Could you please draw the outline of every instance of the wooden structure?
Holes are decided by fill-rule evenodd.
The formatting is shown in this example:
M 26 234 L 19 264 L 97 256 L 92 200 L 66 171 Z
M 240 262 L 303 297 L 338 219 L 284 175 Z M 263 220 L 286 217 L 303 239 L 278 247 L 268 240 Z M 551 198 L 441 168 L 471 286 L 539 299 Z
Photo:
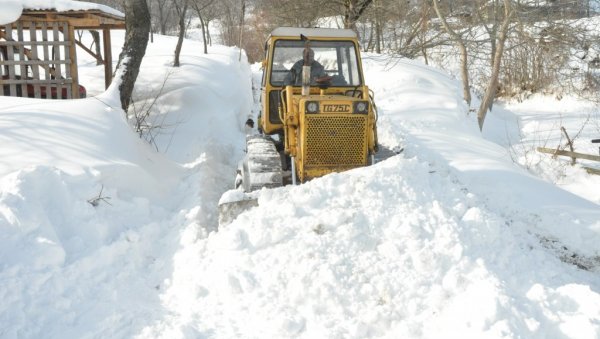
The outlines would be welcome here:
M 54 10 L 33 10 L 25 8 L 17 21 L 6 25 L 0 25 L 0 80 L 3 90 L 0 95 L 21 96 L 40 98 L 79 98 L 83 88 L 79 86 L 76 49 L 77 45 L 103 63 L 105 71 L 105 87 L 108 87 L 112 79 L 111 29 L 125 29 L 124 17 L 98 10 L 73 10 L 62 12 Z M 96 30 L 102 32 L 104 58 L 85 46 L 76 36 L 75 30 Z
M 600 155 L 593 155 L 557 149 L 546 148 L 542 147 L 537 147 L 537 151 L 542 153 L 551 154 L 554 156 L 567 156 L 572 158 L 574 164 L 575 159 L 579 158 L 589 160 L 596 161 L 600 162 Z M 593 174 L 600 175 L 600 169 L 595 168 L 587 166 L 582 166 L 588 173 Z

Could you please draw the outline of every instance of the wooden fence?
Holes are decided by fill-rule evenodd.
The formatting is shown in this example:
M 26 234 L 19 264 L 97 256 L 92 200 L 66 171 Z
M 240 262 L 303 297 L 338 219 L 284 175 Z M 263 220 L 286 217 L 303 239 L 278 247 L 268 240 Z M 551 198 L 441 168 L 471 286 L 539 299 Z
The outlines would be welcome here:
M 12 24 L 0 26 L 0 83 L 3 88 L 1 95 L 10 96 L 20 96 L 40 98 L 53 98 L 62 99 L 79 98 L 79 91 L 74 30 L 67 22 L 37 22 L 20 20 Z
M 564 150 L 547 148 L 542 147 L 538 147 L 536 151 L 543 153 L 551 154 L 554 156 L 567 156 L 571 158 L 574 164 L 576 159 L 583 159 L 600 162 L 600 155 L 595 155 L 580 153 L 572 151 L 568 151 Z M 600 169 L 590 167 L 586 166 L 582 166 L 588 173 L 593 174 L 600 175 Z

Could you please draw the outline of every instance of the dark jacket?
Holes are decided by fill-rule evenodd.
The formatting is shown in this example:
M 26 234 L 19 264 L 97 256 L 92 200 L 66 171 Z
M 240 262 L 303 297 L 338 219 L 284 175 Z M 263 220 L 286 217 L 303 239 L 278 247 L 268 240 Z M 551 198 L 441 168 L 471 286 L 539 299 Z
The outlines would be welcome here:
M 302 69 L 305 61 L 301 59 L 294 64 L 286 76 L 284 80 L 284 85 L 295 85 L 297 86 L 302 85 Z M 325 70 L 323 66 L 317 61 L 313 61 L 311 65 L 311 84 L 316 84 L 315 79 L 321 77 L 326 76 Z

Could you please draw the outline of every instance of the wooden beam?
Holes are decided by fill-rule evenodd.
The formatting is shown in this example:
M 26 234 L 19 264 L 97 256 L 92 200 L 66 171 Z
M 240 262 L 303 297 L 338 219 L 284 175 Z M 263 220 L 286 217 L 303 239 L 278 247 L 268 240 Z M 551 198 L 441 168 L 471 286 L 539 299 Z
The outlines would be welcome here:
M 2 83 L 7 84 L 30 84 L 34 85 L 51 84 L 71 84 L 73 80 L 67 79 L 51 79 L 47 80 L 39 79 L 20 79 L 12 80 L 4 79 L 3 78 Z
M 54 41 L 60 41 L 59 28 L 60 26 L 58 22 L 51 22 L 52 34 Z M 62 77 L 62 70 L 61 63 L 55 63 L 54 66 L 55 77 L 58 78 Z M 61 60 L 60 55 L 60 48 L 53 48 L 52 59 L 55 60 Z M 62 86 L 58 83 L 57 90 L 57 98 L 62 100 Z
M 589 160 L 596 161 L 600 161 L 600 156 L 593 155 L 580 153 L 576 152 L 567 151 L 554 149 L 541 147 L 538 147 L 537 150 L 538 152 L 550 154 L 555 155 L 567 156 L 572 157 Z
M 112 81 L 113 74 L 112 67 L 112 61 L 111 40 L 110 29 L 105 28 L 103 31 L 103 45 L 105 76 L 105 90 L 109 87 Z
M 71 63 L 70 59 L 62 60 L 39 60 L 32 55 L 30 50 L 28 48 L 25 52 L 25 54 L 28 58 L 28 60 L 0 61 L 0 65 L 11 65 L 15 66 L 28 65 L 37 65 L 43 67 L 48 65 L 61 64 L 69 64 Z
M 20 19 L 20 20 L 30 22 L 39 27 L 40 22 L 67 22 L 76 29 L 97 29 L 107 27 L 115 29 L 125 29 L 125 22 L 124 18 L 97 10 L 75 11 L 60 12 L 54 11 L 40 11 L 25 9 Z
M 103 63 L 102 57 L 98 55 L 83 44 L 78 40 L 76 38 L 75 42 L 77 45 L 85 51 L 96 59 L 99 63 Z
M 5 31 L 0 31 L 0 38 L 3 38 L 9 41 L 9 37 L 12 37 L 12 27 L 9 25 L 5 26 Z M 8 65 L 8 71 L 9 79 L 16 79 L 16 73 L 14 65 Z M 17 96 L 17 87 L 12 84 L 9 87 L 9 96 Z M 8 48 L 7 55 L 7 60 L 14 60 L 14 48 Z

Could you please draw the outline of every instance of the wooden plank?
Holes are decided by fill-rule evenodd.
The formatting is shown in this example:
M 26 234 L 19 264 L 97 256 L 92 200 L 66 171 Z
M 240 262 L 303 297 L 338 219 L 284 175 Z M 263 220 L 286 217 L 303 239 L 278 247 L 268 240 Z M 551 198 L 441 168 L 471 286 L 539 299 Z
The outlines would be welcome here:
M 35 42 L 37 41 L 37 31 L 32 25 L 30 28 L 30 41 Z M 32 61 L 36 61 L 37 58 L 38 60 L 38 53 L 37 55 L 38 46 L 34 44 L 32 44 L 31 55 L 32 56 L 34 60 L 29 60 Z M 34 80 L 39 80 L 40 78 L 39 67 L 32 67 L 32 76 Z M 37 98 L 41 98 L 41 92 L 40 87 L 39 85 L 35 85 L 33 86 L 34 92 L 34 97 Z
M 48 42 L 48 29 L 47 24 L 48 23 L 45 22 L 41 23 L 42 29 L 42 37 L 43 41 Z M 49 44 L 44 44 L 43 47 L 44 61 L 48 61 L 50 60 L 49 49 Z M 45 73 L 45 79 L 47 80 L 51 80 L 50 67 L 48 66 L 44 67 Z M 49 84 L 47 84 L 46 87 L 46 93 L 50 93 L 51 89 Z
M 13 65 L 8 65 L 9 80 L 13 80 L 16 79 L 16 75 L 15 66 Z M 5 38 L 12 37 L 12 28 L 10 25 L 6 25 L 5 28 Z M 9 87 L 9 95 L 12 96 L 17 96 L 17 91 L 16 86 L 11 84 Z M 7 56 L 8 60 L 14 60 L 14 52 L 13 48 L 8 48 L 7 51 Z
M 0 46 L 4 45 L 9 46 L 21 46 L 19 45 L 27 46 L 31 46 L 35 45 L 39 46 L 46 45 L 54 45 L 58 44 L 61 45 L 65 45 L 69 43 L 67 42 L 62 42 L 36 41 L 18 41 L 10 40 L 8 41 L 0 41 Z M 30 30 L 33 28 L 29 28 Z
M 64 60 L 55 60 L 57 61 L 51 60 L 46 61 L 44 60 L 35 60 L 31 59 L 33 60 L 24 60 L 4 61 L 0 61 L 0 65 L 13 65 L 17 66 L 26 65 L 35 65 L 39 66 L 59 64 L 70 64 L 70 59 Z M 25 55 L 32 58 L 33 58 L 33 56 L 30 51 L 25 50 Z
M 10 80 L 8 79 L 4 79 L 3 82 L 5 84 L 35 84 L 39 85 L 46 84 L 71 84 L 73 81 L 70 79 L 51 79 L 47 80 L 41 79 L 14 79 Z
M 77 45 L 97 60 L 100 64 L 103 63 L 102 57 L 98 55 L 78 40 L 76 38 L 75 42 Z
M 23 30 L 22 21 L 18 21 L 17 26 L 17 40 L 20 42 L 24 41 L 24 37 Z M 23 44 L 19 44 L 18 47 L 19 60 L 24 61 L 26 60 L 25 50 Z M 20 75 L 22 79 L 26 79 L 28 77 L 27 70 L 27 65 L 22 63 L 20 66 Z M 21 94 L 26 98 L 28 89 L 26 85 L 22 84 L 21 87 Z
M 595 161 L 600 161 L 600 156 L 593 155 L 567 151 L 541 147 L 538 147 L 537 150 L 538 152 L 556 155 L 566 156 Z
M 53 37 L 53 41 L 60 41 L 59 26 L 58 22 L 52 22 Z M 54 64 L 55 74 L 55 78 L 59 80 L 62 76 L 61 63 Z M 60 50 L 59 46 L 53 46 L 53 52 L 52 60 L 61 60 L 60 54 Z M 62 86 L 59 84 L 57 84 L 57 99 L 62 99 Z
M 78 73 L 78 69 L 76 53 L 75 36 L 74 29 L 71 25 L 67 27 L 68 33 L 68 38 L 70 43 L 68 49 L 69 53 L 65 55 L 69 55 L 70 63 L 70 77 L 66 77 L 72 79 L 72 83 L 70 87 L 71 95 L 70 97 L 77 99 L 79 98 Z

